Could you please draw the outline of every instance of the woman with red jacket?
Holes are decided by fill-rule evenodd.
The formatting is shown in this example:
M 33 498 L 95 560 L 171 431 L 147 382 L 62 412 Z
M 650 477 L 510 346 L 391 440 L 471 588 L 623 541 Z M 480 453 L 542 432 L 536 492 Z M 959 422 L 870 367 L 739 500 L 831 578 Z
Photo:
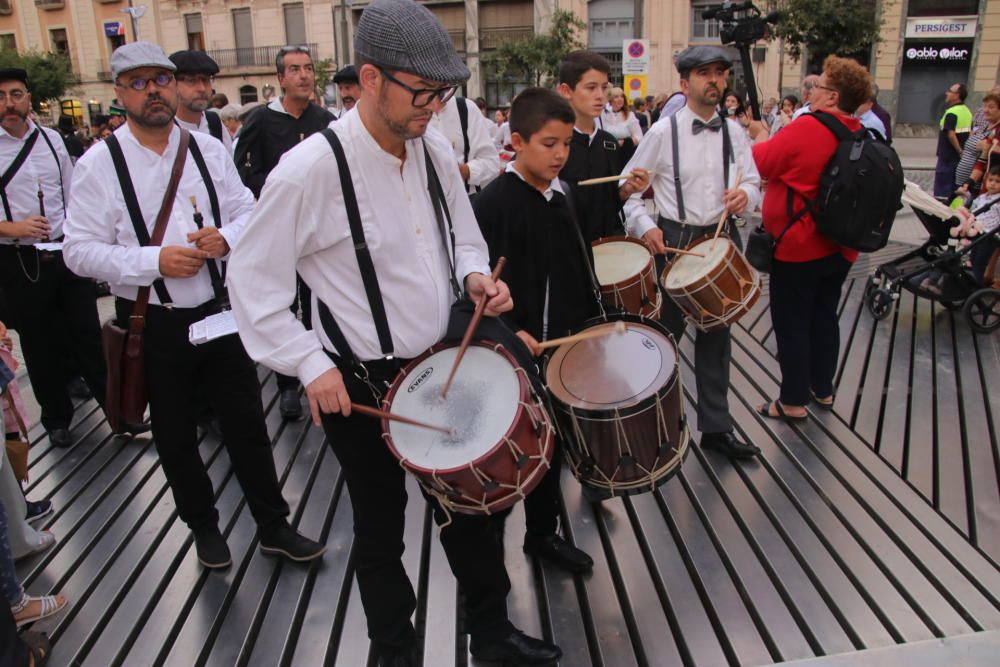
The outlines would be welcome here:
M 759 413 L 772 418 L 805 419 L 808 401 L 813 400 L 829 410 L 833 402 L 833 380 L 839 352 L 839 331 L 837 310 L 841 289 L 857 252 L 840 246 L 819 233 L 811 214 L 807 212 L 789 227 L 776 246 L 770 281 L 770 307 L 782 376 L 780 397 L 757 408 Z M 777 239 L 795 214 L 818 195 L 821 174 L 838 147 L 837 138 L 820 121 L 806 113 L 769 140 L 753 145 L 753 154 L 761 176 L 770 183 L 762 206 L 763 224 L 768 231 Z M 871 78 L 868 72 L 854 60 L 830 56 L 824 62 L 823 71 L 810 99 L 811 111 L 831 114 L 853 132 L 861 128 L 861 123 L 851 115 L 871 94 Z

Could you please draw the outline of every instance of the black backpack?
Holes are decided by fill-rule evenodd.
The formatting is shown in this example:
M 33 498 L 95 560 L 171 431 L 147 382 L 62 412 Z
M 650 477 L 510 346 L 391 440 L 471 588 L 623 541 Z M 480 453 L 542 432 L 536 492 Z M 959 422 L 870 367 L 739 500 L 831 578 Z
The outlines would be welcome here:
M 811 115 L 835 135 L 839 143 L 836 151 L 821 175 L 819 193 L 815 200 L 806 201 L 806 207 L 812 214 L 819 232 L 839 245 L 863 252 L 871 252 L 881 249 L 887 244 L 904 187 L 903 169 L 897 154 L 876 131 L 865 128 L 852 132 L 830 114 L 814 111 Z

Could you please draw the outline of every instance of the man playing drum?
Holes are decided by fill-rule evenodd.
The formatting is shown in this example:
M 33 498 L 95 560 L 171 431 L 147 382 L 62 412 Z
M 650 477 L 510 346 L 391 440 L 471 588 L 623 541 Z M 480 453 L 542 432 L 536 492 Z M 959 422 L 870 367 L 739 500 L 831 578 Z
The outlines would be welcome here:
M 453 49 L 448 33 L 427 8 L 410 0 L 376 0 L 366 7 L 355 30 L 356 63 L 362 92 L 354 111 L 289 151 L 270 176 L 230 268 L 231 300 L 244 341 L 251 356 L 280 372 L 297 375 L 305 386 L 315 425 L 322 425 L 343 470 L 353 506 L 355 538 L 354 561 L 369 632 L 382 666 L 401 667 L 420 663 L 412 654 L 418 640 L 411 619 L 417 601 L 402 562 L 406 496 L 404 472 L 383 441 L 379 421 L 351 410 L 351 401 L 375 407 L 398 369 L 444 337 L 458 277 L 473 301 L 487 300 L 487 313 L 495 314 L 512 308 L 508 287 L 489 278 L 488 256 L 448 140 L 427 127 L 432 117 L 471 74 Z M 471 636 L 471 654 L 480 659 L 544 665 L 562 656 L 557 645 L 523 635 L 508 620 L 506 598 L 510 586 L 496 529 L 489 515 L 452 514 L 449 518 L 436 500 L 431 500 L 434 511 L 443 547 L 465 597 L 465 628 Z M 295 296 L 295 271 L 311 286 L 322 326 L 308 331 L 288 309 Z M 439 217 L 442 207 L 450 221 L 451 234 Z M 430 185 L 439 179 L 442 192 Z
M 722 214 L 735 215 L 755 208 L 760 199 L 760 179 L 745 132 L 734 120 L 723 121 L 717 111 L 733 62 L 721 47 L 695 45 L 682 52 L 675 61 L 688 104 L 665 122 L 656 123 L 645 136 L 624 172 L 639 168 L 652 171 L 656 207 L 660 214 L 659 225 L 650 218 L 638 194 L 633 194 L 625 206 L 629 234 L 643 239 L 653 253 L 663 254 L 667 246 L 681 248 L 707 234 L 713 234 Z M 702 434 L 701 445 L 735 458 L 752 458 L 760 452 L 754 444 L 742 442 L 735 436 L 727 398 L 731 349 L 729 328 L 697 332 L 695 347 L 695 367 L 698 403 L 698 426 Z M 679 341 L 685 327 L 684 314 L 671 299 L 664 299 L 661 320 Z M 738 233 L 733 233 L 733 242 L 740 244 Z M 728 220 L 727 227 L 736 232 Z

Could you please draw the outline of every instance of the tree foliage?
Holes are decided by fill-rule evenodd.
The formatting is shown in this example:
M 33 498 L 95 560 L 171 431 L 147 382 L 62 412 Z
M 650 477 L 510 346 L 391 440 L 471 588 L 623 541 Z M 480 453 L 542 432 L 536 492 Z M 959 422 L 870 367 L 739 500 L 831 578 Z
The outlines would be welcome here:
M 875 0 L 779 0 L 771 4 L 781 12 L 781 19 L 777 25 L 771 27 L 772 36 L 783 38 L 787 52 L 796 60 L 800 58 L 806 48 L 812 60 L 820 60 L 828 55 L 856 56 L 865 53 L 878 40 L 882 23 Z
M 76 81 L 71 69 L 69 59 L 59 54 L 30 51 L 20 54 L 12 50 L 0 50 L 0 68 L 20 68 L 27 71 L 33 106 L 37 110 L 41 102 L 61 98 Z
M 579 31 L 584 30 L 587 26 L 571 12 L 566 10 L 557 10 L 553 13 L 551 29 L 546 33 L 533 35 L 526 39 L 505 41 L 492 53 L 484 58 L 484 64 L 497 74 L 506 78 L 531 81 L 536 85 L 541 85 L 543 80 L 556 78 L 560 61 L 571 51 L 584 48 L 584 44 L 579 36 Z

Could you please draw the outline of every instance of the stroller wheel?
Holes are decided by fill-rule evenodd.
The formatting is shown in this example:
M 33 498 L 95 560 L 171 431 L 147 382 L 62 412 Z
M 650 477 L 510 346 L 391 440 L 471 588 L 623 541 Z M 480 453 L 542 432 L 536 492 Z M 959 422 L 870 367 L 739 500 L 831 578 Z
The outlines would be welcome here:
M 985 288 L 976 291 L 968 298 L 963 308 L 964 313 L 972 329 L 979 333 L 991 333 L 1000 327 L 1000 290 L 989 288 Z
M 892 295 L 886 288 L 877 287 L 868 292 L 866 289 L 865 302 L 867 307 L 873 318 L 880 321 L 884 319 L 890 315 L 893 309 L 893 300 Z

